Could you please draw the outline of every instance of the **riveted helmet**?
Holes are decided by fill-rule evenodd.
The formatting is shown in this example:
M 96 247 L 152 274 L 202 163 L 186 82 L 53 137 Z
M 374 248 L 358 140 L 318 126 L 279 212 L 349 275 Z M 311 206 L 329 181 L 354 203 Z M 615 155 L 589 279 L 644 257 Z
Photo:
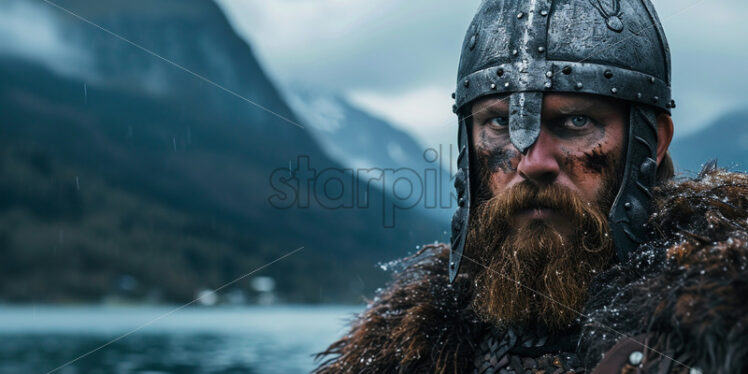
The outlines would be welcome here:
M 645 240 L 652 188 L 656 179 L 657 113 L 675 108 L 670 89 L 670 53 L 664 33 L 650 0 L 484 0 L 470 25 L 463 44 L 453 108 L 459 119 L 458 145 L 460 150 L 455 181 L 459 206 L 452 219 L 450 282 L 457 276 L 465 243 L 471 203 L 470 170 L 469 104 L 484 96 L 500 94 L 509 95 L 509 131 L 511 143 L 524 154 L 535 142 L 540 134 L 541 112 L 544 94 L 563 92 L 595 94 L 626 100 L 631 104 L 622 184 L 609 214 L 609 221 L 618 256 L 622 261 Z

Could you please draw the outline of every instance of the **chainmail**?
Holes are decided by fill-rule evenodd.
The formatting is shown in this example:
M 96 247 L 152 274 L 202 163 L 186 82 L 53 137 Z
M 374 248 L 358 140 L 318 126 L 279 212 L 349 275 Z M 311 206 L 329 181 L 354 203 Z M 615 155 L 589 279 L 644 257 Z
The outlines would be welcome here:
M 563 352 L 564 342 L 554 341 L 549 341 L 549 335 L 540 331 L 535 331 L 513 328 L 498 329 L 494 328 L 486 332 L 482 338 L 474 360 L 474 374 L 550 374 L 573 373 L 585 373 L 580 361 L 575 354 Z

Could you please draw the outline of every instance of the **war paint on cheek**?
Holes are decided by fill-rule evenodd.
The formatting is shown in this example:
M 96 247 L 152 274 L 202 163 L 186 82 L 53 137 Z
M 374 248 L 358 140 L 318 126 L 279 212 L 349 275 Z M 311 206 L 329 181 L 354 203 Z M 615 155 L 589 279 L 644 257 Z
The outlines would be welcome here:
M 598 147 L 591 152 L 584 153 L 584 167 L 589 170 L 596 173 L 601 173 L 610 167 L 610 162 L 608 154 L 601 152 L 602 145 L 598 145 Z
M 602 150 L 602 145 L 598 144 L 596 148 L 590 152 L 586 152 L 581 156 L 573 156 L 570 151 L 562 148 L 564 152 L 564 156 L 562 160 L 564 167 L 570 170 L 580 166 L 590 173 L 602 174 L 613 167 L 612 163 L 608 153 L 604 153 Z
M 516 172 L 516 169 L 513 165 L 512 160 L 519 157 L 519 152 L 513 149 L 507 149 L 506 144 L 495 144 L 502 142 L 492 141 L 484 130 L 480 134 L 480 144 L 478 150 L 478 157 L 487 172 L 491 173 L 500 172 L 509 173 Z
M 505 173 L 509 173 L 516 172 L 516 168 L 513 166 L 512 159 L 519 157 L 519 153 L 515 150 L 507 150 L 498 148 L 500 149 L 493 149 L 483 155 L 485 157 L 484 164 L 491 172 L 496 172 L 501 171 Z

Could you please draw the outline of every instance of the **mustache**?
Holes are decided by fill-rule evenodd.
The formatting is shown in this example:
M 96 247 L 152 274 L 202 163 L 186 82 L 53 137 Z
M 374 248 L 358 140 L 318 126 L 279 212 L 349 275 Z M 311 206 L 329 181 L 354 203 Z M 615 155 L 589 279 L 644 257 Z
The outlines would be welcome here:
M 528 182 L 522 182 L 483 202 L 484 207 L 500 218 L 508 219 L 513 215 L 521 211 L 531 209 L 551 209 L 567 216 L 573 216 L 588 209 L 590 203 L 583 201 L 577 194 L 566 187 L 557 184 L 540 187 Z
M 606 213 L 597 201 L 587 201 L 575 192 L 567 187 L 557 184 L 540 187 L 528 182 L 522 182 L 485 201 L 477 206 L 471 217 L 471 231 L 468 240 L 474 240 L 488 247 L 497 247 L 504 238 L 503 235 L 520 230 L 524 230 L 524 227 L 514 225 L 515 214 L 527 209 L 543 208 L 552 209 L 556 213 L 562 216 L 568 227 L 575 228 L 578 233 L 584 233 L 579 241 L 579 246 L 588 251 L 593 252 L 599 249 L 608 239 L 609 228 Z M 602 236 L 594 235 L 586 235 L 586 233 L 600 233 Z M 550 231 L 556 228 L 549 227 Z M 533 222 L 530 227 L 535 227 Z

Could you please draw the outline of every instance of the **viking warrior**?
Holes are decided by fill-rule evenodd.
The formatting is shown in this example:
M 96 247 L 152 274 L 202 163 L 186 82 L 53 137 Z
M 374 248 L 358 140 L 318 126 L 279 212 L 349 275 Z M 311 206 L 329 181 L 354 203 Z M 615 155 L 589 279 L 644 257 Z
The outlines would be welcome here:
M 487 0 L 482 3 L 464 38 L 453 108 L 458 117 L 459 169 L 455 178 L 459 206 L 453 218 L 451 245 L 430 245 L 404 262 L 404 268 L 353 323 L 352 330 L 319 356 L 324 357 L 317 373 L 746 373 L 748 367 L 748 177 L 707 165 L 695 179 L 675 178 L 668 148 L 673 134 L 670 53 L 661 25 L 650 0 Z

